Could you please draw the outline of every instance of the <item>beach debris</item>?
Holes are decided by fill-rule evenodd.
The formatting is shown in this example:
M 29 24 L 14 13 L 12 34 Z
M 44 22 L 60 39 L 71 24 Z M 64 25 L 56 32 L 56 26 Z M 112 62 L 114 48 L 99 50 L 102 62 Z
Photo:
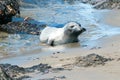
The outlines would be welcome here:
M 104 57 L 94 53 L 92 54 L 90 54 L 86 56 L 82 57 L 81 56 L 76 58 L 74 65 L 76 66 L 83 67 L 87 67 L 91 66 L 95 67 L 99 65 L 106 65 L 104 64 L 108 61 L 112 61 L 114 59 L 108 58 L 104 58 Z
M 120 61 L 120 58 L 118 58 L 117 61 Z
M 57 54 L 61 54 L 65 52 L 59 51 L 55 52 L 53 52 L 53 55 Z
M 98 47 L 96 46 L 94 47 L 93 47 L 89 50 L 100 49 L 103 47 Z

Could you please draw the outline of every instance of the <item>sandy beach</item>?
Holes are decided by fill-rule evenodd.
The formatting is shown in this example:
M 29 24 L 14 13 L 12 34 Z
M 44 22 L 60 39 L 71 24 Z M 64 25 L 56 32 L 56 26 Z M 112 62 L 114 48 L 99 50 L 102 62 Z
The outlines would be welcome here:
M 62 67 L 66 69 L 66 70 L 55 73 L 49 73 L 41 76 L 40 74 L 39 74 L 33 77 L 35 78 L 46 79 L 46 80 L 50 78 L 54 78 L 56 75 L 56 77 L 65 76 L 65 78 L 64 79 L 60 79 L 58 78 L 57 80 L 90 80 L 119 80 L 120 78 L 119 73 L 120 75 L 120 67 L 119 69 L 120 63 L 120 49 L 119 51 L 120 45 L 119 41 L 120 39 L 120 35 L 118 34 L 119 35 L 110 36 L 95 40 L 92 41 L 93 45 L 95 43 L 97 43 L 97 45 L 91 46 L 87 46 L 80 48 L 72 48 L 68 50 L 60 51 L 59 50 L 57 51 L 50 52 L 50 54 L 46 56 L 40 57 L 34 60 L 29 62 L 22 65 L 20 66 L 27 67 L 38 64 L 39 63 L 46 63 L 52 66 L 53 67 L 57 68 Z M 71 65 L 75 62 L 75 58 L 81 56 L 85 56 L 92 53 L 98 54 L 107 58 L 111 58 L 115 60 L 108 62 L 104 65 L 105 66 L 99 65 L 95 67 L 79 67 Z M 110 13 L 111 14 L 104 15 L 106 16 L 104 20 L 105 23 L 111 25 L 113 25 L 119 27 L 120 24 L 117 22 L 115 22 L 119 20 L 117 19 L 120 19 L 120 15 L 119 14 L 115 14 L 119 16 L 116 17 Z M 111 18 L 113 19 L 110 19 Z M 112 22 L 114 23 L 111 23 Z
M 55 68 L 57 68 L 62 67 L 66 69 L 66 70 L 61 71 L 56 73 L 49 73 L 44 75 L 38 74 L 34 74 L 33 78 L 38 79 L 47 79 L 57 77 L 64 76 L 67 78 L 63 79 L 57 79 L 60 80 L 75 80 L 73 79 L 80 80 L 98 80 L 119 80 L 120 78 L 119 76 L 120 72 L 120 67 L 119 69 L 120 63 L 120 49 L 119 51 L 120 45 L 119 43 L 120 35 L 115 36 L 110 37 L 100 40 L 99 41 L 100 45 L 96 45 L 95 47 L 90 48 L 84 47 L 86 48 L 82 48 L 67 50 L 63 52 L 60 51 L 56 52 L 52 52 L 47 56 L 42 57 L 38 57 L 35 59 L 29 62 L 25 63 L 19 66 L 25 67 L 29 67 L 37 64 L 42 63 L 48 64 Z M 99 65 L 95 67 L 79 67 L 71 65 L 75 62 L 75 58 L 81 56 L 85 56 L 92 53 L 95 53 L 103 56 L 107 58 L 111 58 L 115 60 L 108 62 L 104 65 L 105 66 Z
M 47 45 L 43 45 L 42 43 L 42 49 L 41 47 L 41 43 L 36 43 L 40 41 L 37 40 L 35 44 L 35 45 L 29 47 L 28 50 L 25 50 L 27 46 L 23 48 L 23 47 L 16 46 L 19 47 L 14 49 L 20 49 L 20 53 L 16 54 L 17 50 L 12 55 L 12 51 L 9 55 L 9 53 L 6 53 L 0 55 L 3 56 L 0 60 L 0 63 L 8 63 L 13 65 L 17 65 L 25 68 L 40 64 L 40 63 L 49 65 L 53 68 L 63 68 L 64 70 L 55 71 L 51 72 L 53 71 L 46 72 L 46 74 L 42 74 L 38 72 L 37 72 L 26 74 L 27 75 L 31 76 L 31 78 L 29 79 L 24 79 L 27 80 L 120 80 L 120 75 L 119 77 L 120 71 L 120 67 L 119 69 L 120 63 L 120 34 L 119 30 L 120 25 L 119 20 L 120 22 L 120 13 L 119 15 L 120 10 L 106 10 L 108 11 L 105 10 L 101 11 L 91 11 L 90 13 L 94 15 L 94 17 L 92 15 L 92 18 L 90 15 L 90 20 L 84 16 L 85 18 L 85 22 L 83 21 L 83 25 L 86 26 L 90 25 L 89 26 L 91 27 L 85 27 L 89 30 L 87 32 L 82 35 L 82 39 L 80 35 L 80 41 L 77 43 L 71 43 L 69 44 L 52 47 Z M 100 65 L 84 67 L 80 67 L 73 64 L 76 62 L 76 58 L 83 56 L 86 56 L 93 53 L 104 57 L 112 59 L 111 61 L 107 61 L 104 65 Z M 92 29 L 89 28 L 94 28 L 99 31 L 100 28 L 100 31 L 101 32 L 93 31 L 92 33 Z M 103 24 L 107 25 L 107 28 L 105 28 L 101 29 L 101 27 L 104 27 Z M 31 41 L 35 41 L 38 36 L 32 38 L 36 38 L 31 40 Z M 59 20 L 59 17 L 58 20 L 56 19 L 57 22 L 58 21 L 62 22 L 62 19 Z M 99 28 L 96 28 L 97 24 L 101 24 L 99 26 Z M 4 52 L 2 48 L 0 48 L 2 54 Z M 95 16 L 96 18 L 95 19 L 97 23 L 94 23 L 94 19 Z M 36 17 L 36 15 L 35 15 L 31 13 L 30 15 L 34 15 L 33 17 Z M 19 37 L 17 37 L 16 43 L 17 45 L 17 40 L 19 40 Z M 29 45 L 30 41 L 26 41 L 28 44 Z M 99 17 L 98 13 L 103 17 Z M 57 17 L 61 16 L 58 13 Z M 47 19 L 50 16 L 46 16 Z M 84 24 L 86 22 L 86 23 L 89 22 L 88 24 Z M 99 37 L 94 39 L 96 36 Z M 83 15 L 84 13 L 84 8 L 83 10 Z M 111 31 L 111 30 L 115 30 L 116 31 Z M 89 37 L 93 37 L 94 38 L 89 38 Z M 88 42 L 86 39 L 89 39 Z M 55 14 L 51 14 L 49 15 L 53 15 Z M 83 39 L 85 38 L 85 42 Z M 95 15 L 93 14 L 97 14 L 98 15 Z M 26 16 L 26 15 L 27 14 L 23 15 Z M 25 42 L 25 41 L 26 40 L 22 41 Z M 112 28 L 114 29 L 109 29 Z M 93 36 L 94 35 L 95 33 L 95 36 Z M 103 34 L 102 32 L 103 30 Z M 87 34 L 87 38 L 86 36 Z M 101 36 L 102 34 L 102 38 Z

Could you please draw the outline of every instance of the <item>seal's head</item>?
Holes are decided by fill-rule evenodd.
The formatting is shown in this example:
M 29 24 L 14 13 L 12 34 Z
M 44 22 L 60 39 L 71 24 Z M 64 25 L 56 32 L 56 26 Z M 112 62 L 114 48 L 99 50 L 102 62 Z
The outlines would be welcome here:
M 65 34 L 70 36 L 74 36 L 78 37 L 78 35 L 79 35 L 85 31 L 86 31 L 86 29 L 82 27 L 81 28 L 81 24 L 74 22 L 70 22 L 68 23 L 63 27 L 65 32 L 64 31 Z

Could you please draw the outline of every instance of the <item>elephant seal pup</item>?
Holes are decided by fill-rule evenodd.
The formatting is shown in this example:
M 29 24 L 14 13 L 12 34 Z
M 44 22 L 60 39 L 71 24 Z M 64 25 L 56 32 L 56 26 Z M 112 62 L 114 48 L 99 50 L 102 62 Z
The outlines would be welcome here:
M 77 42 L 78 40 L 78 36 L 85 31 L 86 31 L 86 29 L 81 27 L 81 25 L 75 22 L 70 22 L 66 24 L 64 24 L 66 25 L 62 28 L 48 27 L 44 28 L 40 35 L 40 40 L 42 43 L 46 43 L 52 46 L 63 44 Z

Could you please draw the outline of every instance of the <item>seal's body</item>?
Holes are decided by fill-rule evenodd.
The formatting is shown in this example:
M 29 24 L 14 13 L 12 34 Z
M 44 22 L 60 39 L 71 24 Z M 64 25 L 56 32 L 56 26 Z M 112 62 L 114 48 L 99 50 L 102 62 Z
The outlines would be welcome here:
M 52 46 L 57 45 L 69 43 L 77 42 L 78 41 L 78 37 L 81 33 L 85 31 L 85 28 L 82 28 L 80 24 L 74 22 L 70 22 L 68 23 L 62 28 L 48 27 L 47 27 L 44 29 L 43 30 L 40 35 L 40 41 L 44 43 L 46 43 Z

